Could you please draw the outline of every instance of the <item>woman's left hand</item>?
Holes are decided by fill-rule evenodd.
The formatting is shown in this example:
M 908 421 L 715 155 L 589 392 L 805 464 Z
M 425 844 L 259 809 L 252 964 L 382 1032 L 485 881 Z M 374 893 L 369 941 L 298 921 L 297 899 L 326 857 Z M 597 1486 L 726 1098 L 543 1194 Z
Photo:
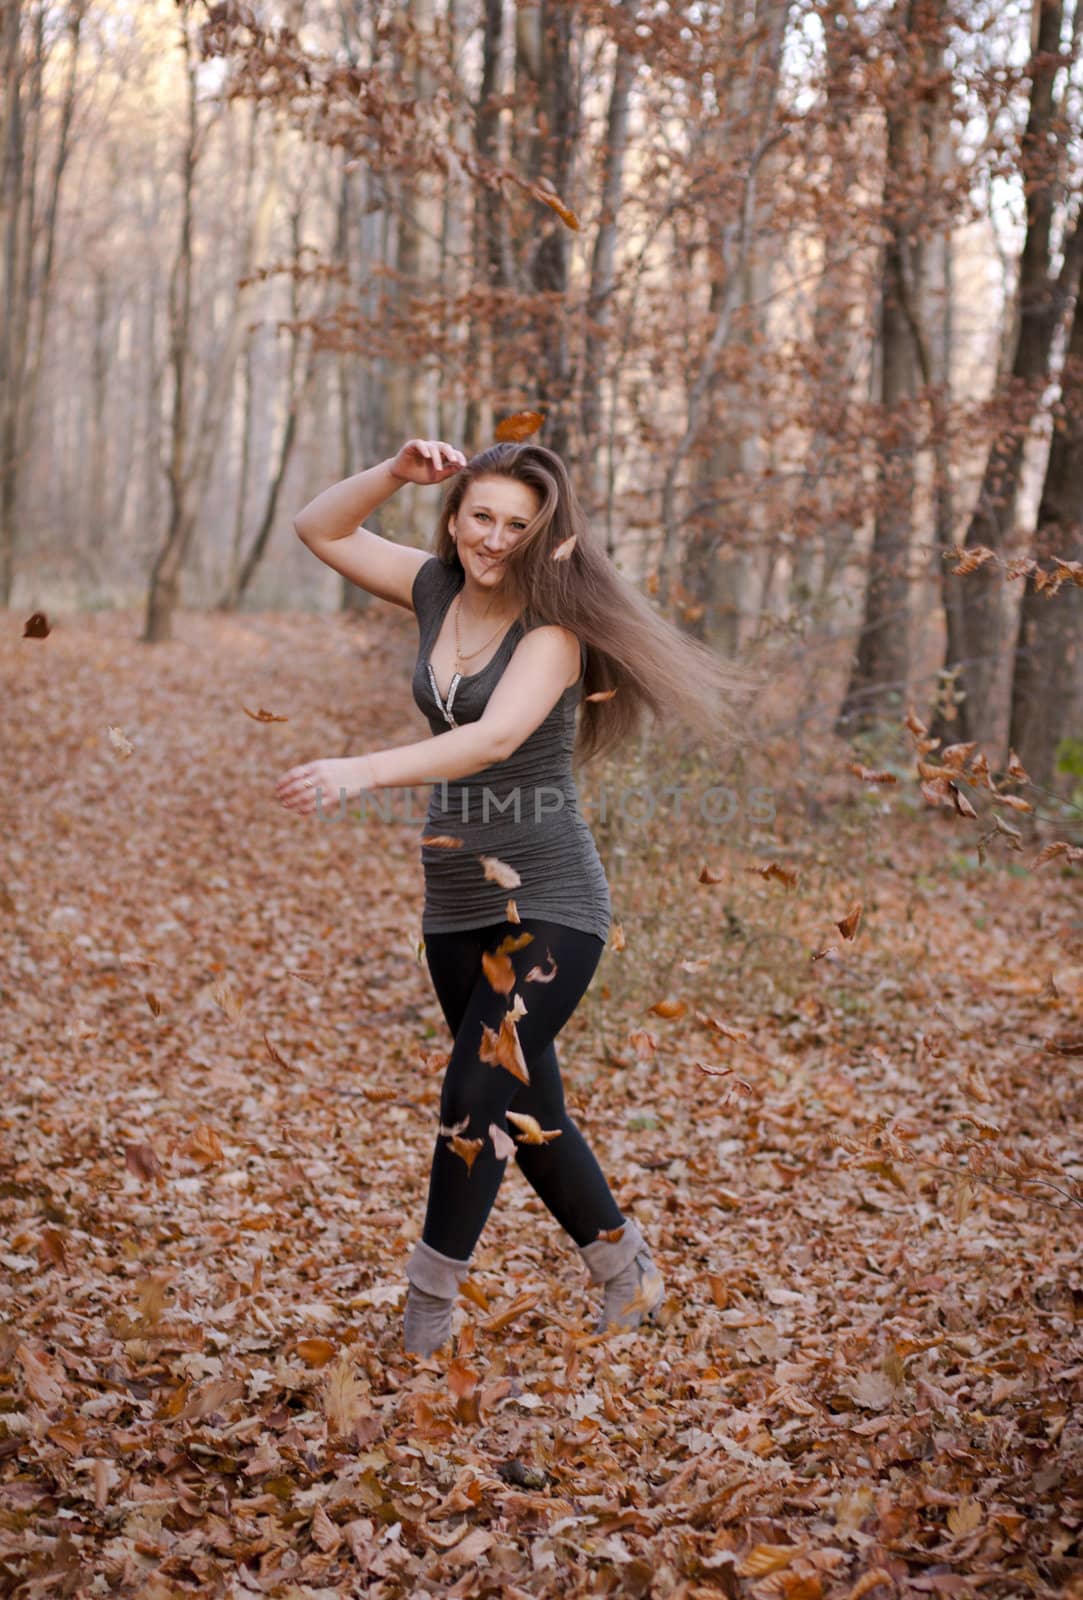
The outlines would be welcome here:
M 287 809 L 306 815 L 316 811 L 318 793 L 321 812 L 333 812 L 339 803 L 339 790 L 345 790 L 347 800 L 359 796 L 362 791 L 373 787 L 371 771 L 367 757 L 314 760 L 291 768 L 279 779 L 276 788 L 276 796 Z

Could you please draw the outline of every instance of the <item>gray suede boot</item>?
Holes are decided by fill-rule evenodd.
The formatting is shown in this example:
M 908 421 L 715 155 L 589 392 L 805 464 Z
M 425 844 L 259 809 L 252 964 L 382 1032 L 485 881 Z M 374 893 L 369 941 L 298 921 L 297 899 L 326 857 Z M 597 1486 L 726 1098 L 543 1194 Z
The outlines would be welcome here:
M 453 1308 L 460 1284 L 469 1272 L 473 1258 L 463 1261 L 439 1253 L 423 1241 L 418 1241 L 407 1264 L 406 1273 L 409 1283 L 404 1319 L 404 1347 L 407 1352 L 429 1357 L 450 1338 Z
M 605 1332 L 611 1327 L 622 1331 L 637 1328 L 645 1314 L 653 1323 L 664 1298 L 664 1284 L 637 1223 L 632 1218 L 625 1221 L 621 1237 L 615 1242 L 601 1239 L 579 1249 L 594 1283 L 605 1286 L 604 1308 L 596 1327 L 596 1332 Z

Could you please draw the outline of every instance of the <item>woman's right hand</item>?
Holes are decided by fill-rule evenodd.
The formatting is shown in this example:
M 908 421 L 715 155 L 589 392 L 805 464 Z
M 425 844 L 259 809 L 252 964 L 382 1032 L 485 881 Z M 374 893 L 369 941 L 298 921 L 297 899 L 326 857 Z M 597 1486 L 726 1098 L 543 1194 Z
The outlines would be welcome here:
M 459 450 L 443 441 L 414 438 L 404 443 L 390 464 L 391 473 L 400 479 L 423 485 L 436 484 L 460 471 L 466 464 L 466 456 Z

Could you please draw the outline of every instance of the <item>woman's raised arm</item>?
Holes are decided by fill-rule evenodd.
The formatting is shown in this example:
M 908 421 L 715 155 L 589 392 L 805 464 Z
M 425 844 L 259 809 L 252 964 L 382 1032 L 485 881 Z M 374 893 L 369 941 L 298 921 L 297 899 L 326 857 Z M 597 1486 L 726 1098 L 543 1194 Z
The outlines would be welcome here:
M 408 480 L 423 485 L 439 483 L 460 470 L 467 460 L 461 451 L 443 442 L 414 439 L 404 444 L 395 456 L 326 489 L 306 505 L 293 520 L 294 531 L 314 554 L 351 582 L 377 596 L 412 610 L 412 588 L 418 569 L 428 557 L 427 552 L 393 542 L 359 524 Z

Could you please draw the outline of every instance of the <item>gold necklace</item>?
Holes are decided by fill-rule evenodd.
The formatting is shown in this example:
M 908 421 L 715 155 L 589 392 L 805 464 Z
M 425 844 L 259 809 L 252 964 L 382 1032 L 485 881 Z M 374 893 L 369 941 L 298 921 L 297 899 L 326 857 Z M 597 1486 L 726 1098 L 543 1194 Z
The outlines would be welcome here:
M 504 623 L 480 646 L 471 652 L 462 652 L 461 647 L 460 620 L 462 591 L 460 590 L 456 597 L 455 624 L 456 650 L 456 672 L 460 662 L 469 661 L 483 650 L 510 624 Z

